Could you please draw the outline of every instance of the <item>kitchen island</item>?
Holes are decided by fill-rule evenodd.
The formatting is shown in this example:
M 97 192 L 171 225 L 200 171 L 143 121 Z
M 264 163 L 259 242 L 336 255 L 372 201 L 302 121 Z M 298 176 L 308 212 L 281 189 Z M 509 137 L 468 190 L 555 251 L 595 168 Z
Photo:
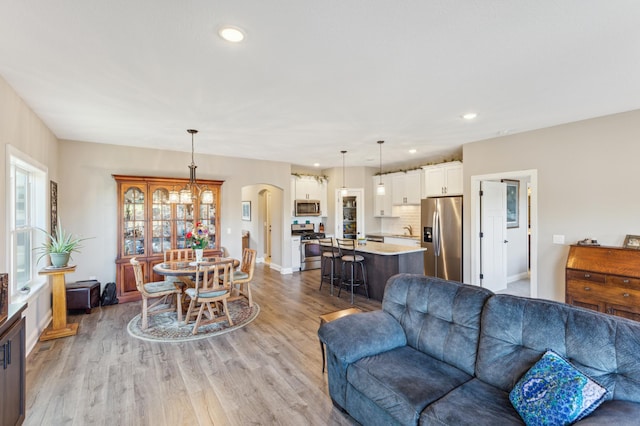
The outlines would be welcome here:
M 426 248 L 383 243 L 368 241 L 365 245 L 358 245 L 356 251 L 365 258 L 365 262 L 367 274 L 367 280 L 369 292 L 369 297 L 375 300 L 382 301 L 387 280 L 392 276 L 399 273 L 407 273 L 424 274 L 424 252 Z M 365 293 L 363 288 L 359 287 L 358 292 L 364 295 Z

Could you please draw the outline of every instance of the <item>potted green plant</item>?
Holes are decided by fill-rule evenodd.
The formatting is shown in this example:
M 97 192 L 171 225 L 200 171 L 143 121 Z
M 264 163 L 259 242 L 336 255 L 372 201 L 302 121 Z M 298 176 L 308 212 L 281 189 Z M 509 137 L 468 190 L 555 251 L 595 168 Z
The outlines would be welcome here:
M 81 247 L 81 242 L 90 238 L 80 238 L 66 231 L 62 228 L 60 220 L 58 218 L 57 228 L 55 233 L 50 233 L 41 228 L 36 228 L 46 235 L 46 239 L 41 246 L 34 249 L 42 254 L 37 261 L 48 255 L 52 266 L 57 268 L 66 267 L 73 252 L 78 252 Z

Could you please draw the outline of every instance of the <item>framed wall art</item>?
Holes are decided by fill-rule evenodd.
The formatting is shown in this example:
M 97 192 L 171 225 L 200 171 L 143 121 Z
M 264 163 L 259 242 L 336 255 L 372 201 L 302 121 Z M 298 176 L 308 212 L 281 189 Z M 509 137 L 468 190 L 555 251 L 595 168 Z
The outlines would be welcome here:
M 624 248 L 635 249 L 640 249 L 640 236 L 634 235 L 626 235 L 624 242 Z
M 519 187 L 520 181 L 504 179 L 500 180 L 506 184 L 506 206 L 507 228 L 519 228 Z
M 51 225 L 50 231 L 51 235 L 55 235 L 57 226 L 58 219 L 57 198 L 58 198 L 57 193 L 58 195 L 57 183 L 53 181 L 50 181 L 50 227 Z
M 242 220 L 249 221 L 251 220 L 251 201 L 242 201 Z

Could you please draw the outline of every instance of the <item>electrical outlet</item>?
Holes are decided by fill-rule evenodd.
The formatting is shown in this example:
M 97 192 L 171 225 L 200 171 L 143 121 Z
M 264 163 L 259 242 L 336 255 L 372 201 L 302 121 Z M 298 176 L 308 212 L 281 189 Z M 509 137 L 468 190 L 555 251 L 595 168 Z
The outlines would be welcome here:
M 564 244 L 565 242 L 565 236 L 563 235 L 553 235 L 553 243 L 556 244 Z
M 96 280 L 96 276 L 89 276 L 89 280 Z

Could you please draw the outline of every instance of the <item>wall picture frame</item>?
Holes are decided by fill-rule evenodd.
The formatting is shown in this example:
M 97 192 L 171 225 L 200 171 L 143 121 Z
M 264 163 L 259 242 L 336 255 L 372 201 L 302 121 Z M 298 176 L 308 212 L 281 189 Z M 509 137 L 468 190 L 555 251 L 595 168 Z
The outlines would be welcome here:
M 624 242 L 623 248 L 640 250 L 640 236 L 634 235 L 626 235 Z
M 519 190 L 520 182 L 516 180 L 503 179 L 500 181 L 506 183 L 506 208 L 507 228 L 519 228 Z
M 242 201 L 242 220 L 249 221 L 251 220 L 251 201 Z
M 56 182 L 51 180 L 50 183 L 50 227 L 51 225 L 50 231 L 51 235 L 55 235 L 57 230 L 58 216 L 58 187 Z

